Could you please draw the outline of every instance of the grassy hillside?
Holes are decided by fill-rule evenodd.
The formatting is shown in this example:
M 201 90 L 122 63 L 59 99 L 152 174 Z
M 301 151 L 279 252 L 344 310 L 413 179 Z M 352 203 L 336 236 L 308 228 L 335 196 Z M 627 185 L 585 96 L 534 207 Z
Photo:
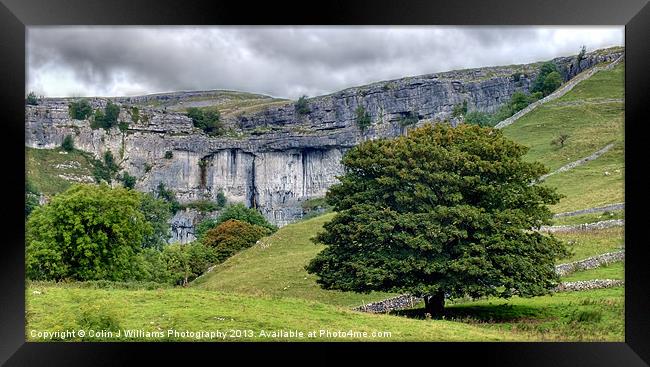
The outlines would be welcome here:
M 368 294 L 323 290 L 316 282 L 316 276 L 307 273 L 303 267 L 324 247 L 311 242 L 310 238 L 322 229 L 323 224 L 332 219 L 333 213 L 285 226 L 271 236 L 264 239 L 258 244 L 237 254 L 218 266 L 210 273 L 192 283 L 196 288 L 232 292 L 245 294 L 301 298 L 340 306 L 353 307 L 389 297 L 393 294 L 375 292 Z
M 551 208 L 555 212 L 574 210 L 624 201 L 623 189 L 624 157 L 624 64 L 620 63 L 611 70 L 599 72 L 560 98 L 540 106 L 511 125 L 503 129 L 505 135 L 529 147 L 529 151 L 525 158 L 529 161 L 541 161 L 552 171 L 566 164 L 588 156 L 611 143 L 615 144 L 614 148 L 599 158 L 575 169 L 551 176 L 544 183 L 557 188 L 565 196 L 560 203 Z M 550 143 L 561 134 L 569 135 L 564 147 L 558 147 Z
M 613 227 L 604 229 L 588 231 L 580 231 L 565 233 L 556 233 L 554 236 L 566 243 L 572 255 L 567 258 L 558 260 L 558 263 L 566 263 L 609 252 L 618 251 L 624 247 L 624 227 Z
M 87 154 L 77 151 L 67 152 L 60 148 L 54 149 L 36 149 L 26 147 L 26 175 L 34 186 L 36 190 L 46 195 L 52 195 L 63 191 L 68 188 L 71 184 L 78 182 L 94 182 L 92 158 Z
M 37 283 L 29 286 L 26 291 L 27 341 L 38 341 L 31 334 L 31 330 L 47 331 L 72 330 L 109 330 L 134 329 L 166 332 L 170 329 L 180 331 L 221 331 L 230 334 L 229 330 L 253 330 L 253 338 L 226 338 L 225 341 L 276 340 L 313 341 L 490 341 L 527 339 L 525 335 L 516 336 L 506 331 L 484 329 L 476 326 L 441 320 L 410 320 L 395 316 L 366 314 L 322 303 L 298 299 L 230 294 L 222 292 L 180 288 L 152 290 L 97 289 Z M 310 331 L 317 331 L 317 338 L 260 337 L 260 332 L 264 330 L 268 332 L 281 330 L 302 330 L 307 336 Z M 321 337 L 319 330 L 367 332 L 369 337 L 335 338 Z M 121 338 L 116 340 L 167 341 L 196 341 L 192 336 L 165 336 L 161 338 Z M 71 340 L 113 341 L 117 339 L 103 336 L 98 339 L 87 334 L 85 338 Z M 390 336 L 373 337 L 373 332 L 390 332 Z

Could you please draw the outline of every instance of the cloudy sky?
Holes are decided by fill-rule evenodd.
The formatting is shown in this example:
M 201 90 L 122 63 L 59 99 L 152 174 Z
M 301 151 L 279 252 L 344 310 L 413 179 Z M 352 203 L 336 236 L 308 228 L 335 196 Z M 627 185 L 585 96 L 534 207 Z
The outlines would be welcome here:
M 376 81 L 457 69 L 534 62 L 577 53 L 582 44 L 589 50 L 624 44 L 624 27 L 432 27 L 29 27 L 27 37 L 27 90 L 50 97 L 73 96 L 125 96 L 184 90 L 226 89 L 253 92 L 294 99 L 302 95 L 314 96 Z

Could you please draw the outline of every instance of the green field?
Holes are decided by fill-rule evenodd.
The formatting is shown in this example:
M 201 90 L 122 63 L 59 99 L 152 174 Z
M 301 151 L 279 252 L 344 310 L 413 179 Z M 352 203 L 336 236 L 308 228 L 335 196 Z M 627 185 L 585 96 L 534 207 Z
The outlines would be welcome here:
M 565 242 L 572 253 L 570 257 L 558 260 L 558 263 L 566 263 L 584 259 L 593 256 L 609 252 L 620 251 L 624 246 L 624 227 L 613 227 L 604 229 L 587 231 L 580 231 L 565 233 L 557 233 L 553 236 Z
M 254 246 L 237 254 L 218 266 L 211 272 L 193 282 L 195 288 L 247 294 L 307 299 L 340 306 L 353 307 L 387 298 L 394 294 L 376 292 L 369 294 L 323 290 L 316 282 L 316 277 L 306 272 L 303 267 L 319 252 L 323 249 L 323 245 L 316 245 L 309 240 L 320 230 L 325 222 L 331 220 L 334 214 L 328 214 L 286 226 L 272 236 L 262 239 L 262 243 Z
M 625 219 L 624 210 L 620 210 L 618 211 L 597 213 L 580 215 L 573 216 L 557 217 L 552 220 L 553 225 L 575 225 L 580 224 L 591 223 L 608 220 L 619 219 Z
M 624 143 L 624 106 L 622 94 L 624 65 L 621 63 L 612 70 L 598 72 L 591 78 L 578 84 L 574 89 L 558 99 L 542 105 L 502 130 L 508 137 L 531 148 L 526 156 L 528 160 L 541 161 L 552 171 L 566 164 L 590 155 L 612 142 Z M 563 147 L 552 146 L 551 141 L 561 134 L 566 134 L 570 136 Z M 600 99 L 583 100 L 581 95 Z M 614 102 L 606 102 L 612 99 L 619 100 Z M 597 77 L 598 81 L 592 82 Z
M 38 337 L 33 337 L 30 331 L 86 330 L 110 330 L 137 329 L 151 332 L 184 331 L 208 331 L 253 330 L 253 338 L 240 337 L 210 340 L 206 341 L 280 341 L 284 340 L 301 341 L 423 341 L 484 341 L 519 340 L 526 337 L 500 330 L 491 330 L 467 324 L 442 320 L 412 320 L 395 316 L 366 314 L 327 304 L 294 298 L 241 295 L 206 290 L 177 288 L 171 289 L 149 290 L 97 289 L 58 285 L 34 283 L 26 289 L 27 341 L 39 341 Z M 197 341 L 193 336 L 173 335 L 153 338 L 115 338 L 104 335 L 98 338 L 87 335 L 83 338 L 71 338 L 71 340 L 98 341 L 134 340 L 145 341 Z M 261 331 L 273 332 L 281 329 L 303 331 L 306 335 L 316 329 L 318 338 L 289 338 L 260 336 Z M 348 338 L 319 336 L 319 330 L 367 332 L 367 337 L 360 336 Z M 372 337 L 372 332 L 390 332 L 390 336 Z
M 624 280 L 624 262 L 618 262 L 610 264 L 606 265 L 593 269 L 575 272 L 567 276 L 562 278 L 562 281 L 567 282 L 588 280 L 595 279 L 611 279 Z

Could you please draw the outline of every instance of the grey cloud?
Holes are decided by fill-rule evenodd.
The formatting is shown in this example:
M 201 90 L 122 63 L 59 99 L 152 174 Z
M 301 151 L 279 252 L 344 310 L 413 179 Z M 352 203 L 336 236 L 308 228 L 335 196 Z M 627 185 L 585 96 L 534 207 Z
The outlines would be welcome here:
M 619 44 L 623 41 L 623 27 L 601 28 L 600 33 L 581 28 L 545 29 L 531 27 L 234 27 L 39 27 L 28 29 L 28 89 L 37 89 L 41 95 L 64 95 L 73 90 L 83 95 L 126 95 L 178 90 L 231 89 L 295 98 L 302 94 L 317 95 L 375 81 L 462 68 L 537 61 L 576 52 L 582 43 L 590 49 Z M 573 36 L 556 42 L 548 36 L 556 31 Z

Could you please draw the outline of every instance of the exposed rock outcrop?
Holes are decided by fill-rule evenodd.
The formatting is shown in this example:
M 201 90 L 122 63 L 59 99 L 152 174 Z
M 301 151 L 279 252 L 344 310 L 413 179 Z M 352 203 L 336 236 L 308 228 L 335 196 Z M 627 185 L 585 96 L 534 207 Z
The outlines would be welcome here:
M 66 135 L 72 135 L 76 147 L 100 157 L 109 149 L 118 160 L 123 170 L 137 177 L 136 189 L 150 192 L 161 182 L 174 191 L 182 204 L 203 199 L 215 199 L 219 191 L 223 191 L 228 200 L 257 208 L 274 224 L 283 225 L 302 217 L 301 201 L 322 196 L 343 171 L 340 161 L 346 151 L 364 140 L 399 136 L 405 132 L 404 122 L 406 117 L 415 117 L 420 122 L 450 120 L 453 107 L 467 100 L 469 110 L 495 111 L 516 91 L 528 91 L 537 73 L 539 64 L 472 69 L 432 74 L 370 84 L 307 100 L 308 113 L 299 114 L 291 102 L 272 103 L 260 109 L 229 115 L 223 119 L 230 133 L 219 137 L 210 137 L 194 127 L 190 118 L 183 114 L 147 106 L 158 99 L 174 99 L 193 98 L 203 92 L 184 92 L 148 96 L 112 98 L 114 102 L 122 106 L 119 119 L 130 124 L 124 133 L 116 127 L 109 130 L 92 129 L 89 120 L 74 120 L 69 117 L 68 106 L 72 99 L 43 99 L 38 106 L 26 106 L 25 145 L 36 148 L 53 148 L 59 146 Z M 620 48 L 588 54 L 584 65 L 614 60 L 624 51 Z M 371 116 L 372 125 L 362 132 L 356 124 L 356 110 L 360 106 Z M 190 219 L 177 219 L 178 238 L 191 238 Z M 563 57 L 552 60 L 570 77 L 574 57 Z M 91 98 L 93 109 L 103 108 L 109 99 Z M 167 151 L 172 152 L 172 158 L 164 158 Z M 138 107 L 138 114 L 133 113 L 133 107 Z

